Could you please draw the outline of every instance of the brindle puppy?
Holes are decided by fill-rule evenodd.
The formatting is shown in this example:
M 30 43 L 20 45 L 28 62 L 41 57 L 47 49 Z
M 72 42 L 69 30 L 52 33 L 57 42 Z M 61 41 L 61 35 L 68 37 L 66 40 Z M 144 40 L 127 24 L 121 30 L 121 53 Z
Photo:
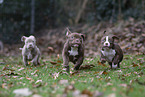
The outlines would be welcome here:
M 84 40 L 84 35 L 79 33 L 71 33 L 71 32 L 67 27 L 67 31 L 66 35 L 67 39 L 65 45 L 64 43 L 64 47 L 62 53 L 63 60 L 63 64 L 66 69 L 67 72 L 69 72 L 69 62 L 71 62 L 75 64 L 74 69 L 74 70 L 78 70 L 80 66 L 83 62 L 84 56 L 84 42 L 83 44 Z

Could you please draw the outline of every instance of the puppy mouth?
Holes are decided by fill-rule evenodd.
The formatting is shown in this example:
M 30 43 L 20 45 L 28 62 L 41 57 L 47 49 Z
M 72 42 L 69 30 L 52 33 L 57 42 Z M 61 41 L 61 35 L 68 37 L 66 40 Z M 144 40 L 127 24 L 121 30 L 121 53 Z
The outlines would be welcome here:
M 32 49 L 35 48 L 31 46 L 29 47 L 28 48 L 28 49 Z
M 71 46 L 76 48 L 80 46 L 77 44 L 74 44 Z
M 110 49 L 110 46 L 103 46 L 103 48 L 108 49 Z

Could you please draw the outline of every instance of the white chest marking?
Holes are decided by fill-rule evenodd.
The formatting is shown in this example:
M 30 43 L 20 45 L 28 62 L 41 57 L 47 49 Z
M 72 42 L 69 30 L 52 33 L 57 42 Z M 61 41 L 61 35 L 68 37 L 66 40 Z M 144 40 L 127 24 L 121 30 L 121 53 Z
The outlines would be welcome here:
M 102 54 L 106 57 L 107 61 L 112 62 L 112 60 L 114 57 L 116 53 L 115 50 L 111 49 L 107 49 L 109 50 L 105 49 L 103 50 L 105 51 L 101 50 Z
M 72 46 L 70 51 L 68 51 L 70 55 L 74 56 L 78 55 L 78 48 L 74 48 Z

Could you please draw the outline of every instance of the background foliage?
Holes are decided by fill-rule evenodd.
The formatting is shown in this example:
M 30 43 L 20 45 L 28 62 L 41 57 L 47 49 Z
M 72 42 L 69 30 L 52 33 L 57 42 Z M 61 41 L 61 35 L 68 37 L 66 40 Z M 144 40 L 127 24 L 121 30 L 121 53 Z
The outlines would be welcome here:
M 36 32 L 42 29 L 46 28 L 50 29 L 51 28 L 55 28 L 65 26 L 71 26 L 75 25 L 79 23 L 84 24 L 96 24 L 101 21 L 106 21 L 115 22 L 118 20 L 123 19 L 127 20 L 130 16 L 138 20 L 139 19 L 143 19 L 145 18 L 144 13 L 144 0 L 86 0 L 87 4 L 84 9 L 83 13 L 81 13 L 79 21 L 76 23 L 75 21 L 77 17 L 77 16 L 82 8 L 83 3 L 85 0 L 56 0 L 35 0 L 35 30 Z M 4 1 L 0 6 L 0 30 L 1 34 L 0 35 L 0 39 L 4 41 L 6 43 L 17 43 L 20 41 L 20 37 L 23 35 L 30 35 L 30 27 L 31 7 L 31 0 L 4 0 Z

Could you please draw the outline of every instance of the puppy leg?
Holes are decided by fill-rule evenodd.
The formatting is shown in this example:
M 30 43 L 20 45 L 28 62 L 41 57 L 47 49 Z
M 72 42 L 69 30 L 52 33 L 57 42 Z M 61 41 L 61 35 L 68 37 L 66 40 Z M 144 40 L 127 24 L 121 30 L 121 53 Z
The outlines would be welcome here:
M 112 62 L 108 62 L 111 68 L 112 70 Z
M 120 68 L 120 63 L 119 64 L 118 62 L 117 67 Z
M 38 63 L 39 55 L 36 55 L 31 62 L 32 62 L 32 64 L 36 66 L 37 64 L 38 66 Z
M 69 57 L 64 55 L 63 56 L 63 65 L 66 69 L 67 72 L 69 72 Z
M 115 68 L 116 67 L 120 68 L 118 60 L 119 60 L 119 55 L 116 55 L 113 60 L 114 66 Z M 117 66 L 115 66 L 115 65 L 116 65 Z
M 83 59 L 85 58 L 81 57 L 77 60 L 77 61 L 74 67 L 74 70 L 79 70 L 80 65 L 83 63 Z
M 105 57 L 101 52 L 101 58 L 100 59 L 102 64 L 104 64 L 106 61 Z
M 29 65 L 28 64 L 27 61 L 26 56 L 23 56 L 23 61 L 25 66 Z
M 106 59 L 105 58 L 101 58 L 101 62 L 103 65 L 106 61 Z

